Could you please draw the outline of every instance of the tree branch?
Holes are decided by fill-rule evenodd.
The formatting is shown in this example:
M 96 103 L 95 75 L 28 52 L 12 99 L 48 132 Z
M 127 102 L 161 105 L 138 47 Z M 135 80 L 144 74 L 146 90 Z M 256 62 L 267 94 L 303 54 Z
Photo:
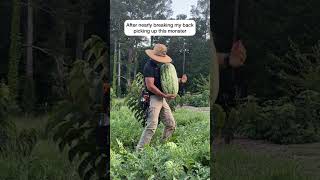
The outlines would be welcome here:
M 49 51 L 49 50 L 36 46 L 32 45 L 31 46 L 24 44 L 23 47 L 33 47 L 31 48 L 36 49 L 48 55 L 52 56 L 54 55 L 50 52 Z

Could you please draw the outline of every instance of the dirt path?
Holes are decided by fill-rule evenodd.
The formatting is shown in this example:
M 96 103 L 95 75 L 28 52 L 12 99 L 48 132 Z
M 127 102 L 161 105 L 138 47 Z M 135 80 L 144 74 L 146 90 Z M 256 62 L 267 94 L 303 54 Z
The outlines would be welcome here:
M 192 111 L 203 112 L 210 112 L 210 107 L 200 107 L 188 106 L 184 106 L 180 107 L 180 106 L 177 108 L 192 110 Z
M 233 144 L 238 145 L 248 152 L 257 153 L 267 154 L 273 157 L 289 159 L 292 159 L 299 162 L 301 165 L 303 170 L 306 174 L 311 175 L 315 177 L 319 177 L 318 179 L 320 180 L 320 143 L 296 144 L 286 145 L 282 145 L 274 144 L 260 140 L 253 140 L 245 138 L 238 138 L 233 141 L 232 145 Z M 226 146 L 220 144 L 217 148 L 219 151 L 219 147 Z

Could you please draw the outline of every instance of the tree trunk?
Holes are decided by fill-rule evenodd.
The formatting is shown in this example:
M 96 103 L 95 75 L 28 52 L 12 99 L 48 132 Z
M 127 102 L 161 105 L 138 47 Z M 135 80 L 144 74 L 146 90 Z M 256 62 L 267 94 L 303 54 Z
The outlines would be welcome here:
M 139 65 L 137 58 L 137 52 L 135 52 L 134 59 L 134 72 L 133 77 L 135 78 L 136 77 Z
M 153 43 L 154 37 L 152 35 L 150 38 L 150 47 L 153 47 Z
M 134 47 L 129 47 L 128 52 L 128 56 L 127 71 L 127 76 L 126 76 L 128 88 L 129 87 L 131 86 L 131 77 L 132 67 L 134 60 L 133 62 L 134 54 Z
M 66 91 L 65 76 L 64 64 L 65 58 L 64 52 L 65 50 L 66 44 L 65 39 L 66 41 L 66 31 L 65 24 L 64 20 L 60 19 L 58 19 L 57 22 L 58 31 L 57 32 L 59 35 L 57 42 L 59 46 L 58 45 L 59 52 L 55 57 L 57 73 L 57 79 L 58 93 L 60 97 L 62 97 L 64 96 Z
M 8 79 L 8 85 L 10 89 L 10 95 L 15 101 L 18 95 L 18 81 L 19 79 L 18 74 L 19 64 L 21 56 L 21 47 L 20 26 L 20 0 L 13 0 L 13 6 L 11 22 L 11 26 L 10 41 L 11 39 L 10 46 L 9 58 Z
M 26 56 L 26 80 L 24 81 L 23 98 L 24 109 L 26 113 L 30 113 L 34 110 L 33 109 L 35 101 L 34 87 L 33 66 L 33 24 L 34 26 L 33 19 L 33 7 L 32 0 L 29 0 L 28 2 L 27 23 L 27 46 L 26 51 L 27 49 Z
M 81 21 L 78 26 L 77 36 L 77 40 L 76 55 L 76 59 L 82 59 L 83 57 L 83 50 L 84 34 L 84 23 Z
M 28 7 L 28 13 L 27 30 L 27 51 L 26 74 L 28 79 L 33 81 L 33 47 L 32 49 L 33 43 L 33 13 L 32 0 L 29 0 Z
M 114 53 L 113 58 L 114 58 L 113 65 L 113 69 L 112 80 L 112 84 L 113 92 L 116 93 L 117 91 L 117 82 L 116 84 L 117 78 L 117 40 L 115 39 L 114 49 Z

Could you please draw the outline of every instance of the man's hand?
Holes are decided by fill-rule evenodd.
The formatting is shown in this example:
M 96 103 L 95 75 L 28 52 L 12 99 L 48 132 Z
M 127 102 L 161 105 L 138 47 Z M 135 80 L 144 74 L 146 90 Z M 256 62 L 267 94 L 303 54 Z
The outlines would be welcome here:
M 176 98 L 176 95 L 172 94 L 166 94 L 165 93 L 164 98 L 168 99 L 172 99 Z
M 235 68 L 243 65 L 245 61 L 247 56 L 246 55 L 246 50 L 243 45 L 241 41 L 240 40 L 236 42 L 235 42 L 232 47 L 229 59 L 229 65 Z
M 181 83 L 186 83 L 187 81 L 187 75 L 185 74 L 183 74 L 181 78 Z
M 145 80 L 146 85 L 148 90 L 155 94 L 156 95 L 160 97 L 162 97 L 168 99 L 173 99 L 177 96 L 173 94 L 165 94 L 158 89 L 154 84 L 154 78 L 152 77 L 146 77 Z
M 187 75 L 185 74 L 184 73 L 180 79 L 179 77 L 179 83 L 183 83 L 183 84 L 187 82 Z

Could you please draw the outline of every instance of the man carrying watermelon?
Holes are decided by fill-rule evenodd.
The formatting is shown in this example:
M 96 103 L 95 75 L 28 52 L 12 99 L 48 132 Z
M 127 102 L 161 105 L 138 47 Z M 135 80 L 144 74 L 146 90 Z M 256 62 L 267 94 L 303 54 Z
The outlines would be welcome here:
M 172 60 L 167 54 L 167 47 L 162 44 L 155 44 L 153 50 L 149 49 L 145 51 L 150 58 L 150 60 L 145 64 L 143 72 L 144 77 L 144 81 L 146 89 L 150 96 L 148 113 L 146 125 L 136 149 L 141 151 L 145 145 L 149 144 L 157 128 L 159 116 L 162 116 L 162 119 L 165 126 L 162 138 L 163 142 L 170 138 L 174 131 L 175 131 L 176 125 L 172 112 L 166 100 L 174 99 L 177 95 L 178 91 L 178 83 L 186 83 L 187 79 L 187 75 L 183 75 L 182 78 L 178 78 L 175 71 L 174 66 L 170 63 Z M 163 76 L 159 77 L 161 73 Z M 159 72 L 164 71 L 166 72 Z

